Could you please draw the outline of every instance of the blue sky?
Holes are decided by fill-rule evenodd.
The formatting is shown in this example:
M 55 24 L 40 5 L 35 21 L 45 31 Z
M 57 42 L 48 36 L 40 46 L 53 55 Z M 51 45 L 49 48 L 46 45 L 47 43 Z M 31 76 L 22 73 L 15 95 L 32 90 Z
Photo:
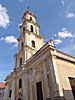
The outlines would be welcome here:
M 45 37 L 45 42 L 50 41 L 48 40 L 52 39 L 54 40 L 54 44 L 57 49 L 61 50 L 61 51 L 71 55 L 75 57 L 75 0 L 0 0 L 0 81 L 4 82 L 5 77 L 11 72 L 13 71 L 14 67 L 14 59 L 13 55 L 17 52 L 17 40 L 16 40 L 20 35 L 19 24 L 22 23 L 22 19 L 21 19 L 24 13 L 27 9 L 28 6 L 30 6 L 30 11 L 32 11 L 37 18 L 37 22 L 40 26 L 40 34 L 43 34 Z

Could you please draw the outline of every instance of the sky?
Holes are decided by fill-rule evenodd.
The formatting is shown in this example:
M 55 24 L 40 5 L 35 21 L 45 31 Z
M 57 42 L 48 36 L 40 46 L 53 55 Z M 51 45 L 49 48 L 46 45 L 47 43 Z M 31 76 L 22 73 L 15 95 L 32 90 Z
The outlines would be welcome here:
M 37 18 L 37 24 L 41 25 L 40 26 L 40 34 L 43 34 L 45 37 L 45 42 L 50 41 L 48 40 L 53 39 L 54 43 L 54 45 L 57 49 L 70 55 L 75 57 L 75 0 L 0 0 L 0 81 L 3 82 L 7 75 L 8 75 L 13 71 L 14 67 L 14 54 L 17 53 L 17 49 L 18 45 L 17 39 L 20 35 L 20 31 L 19 26 L 21 22 L 22 24 L 22 19 L 21 19 L 25 11 L 27 10 L 28 6 L 30 7 L 29 9 Z

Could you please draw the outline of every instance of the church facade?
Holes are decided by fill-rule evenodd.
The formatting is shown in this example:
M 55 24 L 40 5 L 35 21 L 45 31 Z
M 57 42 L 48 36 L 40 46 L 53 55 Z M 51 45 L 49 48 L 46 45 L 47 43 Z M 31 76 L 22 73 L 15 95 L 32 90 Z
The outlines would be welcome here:
M 39 34 L 39 26 L 36 22 L 36 16 L 32 15 L 34 14 L 28 10 L 27 10 L 22 18 L 23 22 L 20 26 L 21 34 L 19 38 L 17 39 L 18 41 L 18 50 L 17 54 L 14 55 L 15 61 L 14 71 L 9 75 L 6 77 L 5 82 L 6 80 L 5 89 L 5 100 L 74 100 L 75 98 L 75 58 L 56 49 L 53 44 L 53 40 L 48 41 L 50 42 L 45 43 L 44 40 L 44 36 Z

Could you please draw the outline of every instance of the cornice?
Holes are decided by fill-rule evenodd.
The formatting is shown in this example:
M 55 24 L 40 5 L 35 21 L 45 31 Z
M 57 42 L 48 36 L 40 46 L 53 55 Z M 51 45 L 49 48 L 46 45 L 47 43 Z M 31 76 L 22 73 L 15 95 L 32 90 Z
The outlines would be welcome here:
M 55 47 L 50 44 L 50 42 L 47 42 L 44 46 L 37 51 L 32 57 L 27 60 L 27 64 L 31 62 L 35 59 L 37 58 L 35 57 L 37 57 L 43 53 L 43 52 L 49 48 L 51 50 L 49 51 L 53 51 L 50 53 L 50 55 L 55 57 L 57 60 L 58 57 L 64 60 L 64 59 L 70 62 L 71 62 L 75 63 L 75 57 L 69 56 L 69 55 L 57 50 L 56 49 Z
M 22 37 L 26 34 L 22 33 L 21 33 L 20 37 L 17 39 L 18 41 L 22 39 Z
M 58 50 L 57 51 L 57 52 L 67 56 L 72 58 L 75 59 L 75 57 L 74 57 L 70 55 L 65 53 Z
M 39 35 L 33 32 L 26 30 L 25 32 L 21 33 L 20 37 L 16 40 L 20 41 L 21 40 L 24 35 L 25 37 L 25 34 L 30 34 L 28 35 L 32 34 L 36 36 L 37 38 L 44 39 L 44 36 L 43 35 Z
M 14 75 L 17 76 L 18 73 L 21 72 L 22 72 L 22 67 L 18 67 L 20 68 L 15 68 L 17 69 L 12 72 L 11 71 L 11 75 L 10 73 L 6 78 L 5 81 L 8 81 L 9 79 L 13 79 Z
M 35 23 L 34 22 L 29 20 L 29 19 L 28 19 L 23 22 L 28 22 L 39 27 L 40 27 L 39 24 Z
M 25 23 L 30 23 L 38 27 L 40 27 L 39 24 L 35 23 L 34 22 L 29 20 L 30 19 L 27 19 L 23 21 L 23 23 L 19 26 L 20 30 L 22 26 L 23 28 L 23 25 L 27 24 Z
M 27 45 L 25 45 L 24 48 L 35 51 L 37 51 L 37 48 L 30 47 Z
M 55 54 L 57 58 L 61 59 L 75 63 L 75 57 L 69 55 L 58 50 L 56 50 L 56 54 Z

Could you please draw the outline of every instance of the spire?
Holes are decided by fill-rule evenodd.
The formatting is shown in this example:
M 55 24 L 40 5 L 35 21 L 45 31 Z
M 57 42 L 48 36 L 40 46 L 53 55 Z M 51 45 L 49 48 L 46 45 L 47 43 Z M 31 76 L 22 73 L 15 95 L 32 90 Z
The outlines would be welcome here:
M 29 10 L 30 7 L 28 5 L 28 7 L 22 18 L 23 19 L 25 15 L 26 17 L 26 14 L 30 14 L 31 16 L 35 17 L 36 20 L 36 16 L 34 16 L 34 14 L 30 11 Z

